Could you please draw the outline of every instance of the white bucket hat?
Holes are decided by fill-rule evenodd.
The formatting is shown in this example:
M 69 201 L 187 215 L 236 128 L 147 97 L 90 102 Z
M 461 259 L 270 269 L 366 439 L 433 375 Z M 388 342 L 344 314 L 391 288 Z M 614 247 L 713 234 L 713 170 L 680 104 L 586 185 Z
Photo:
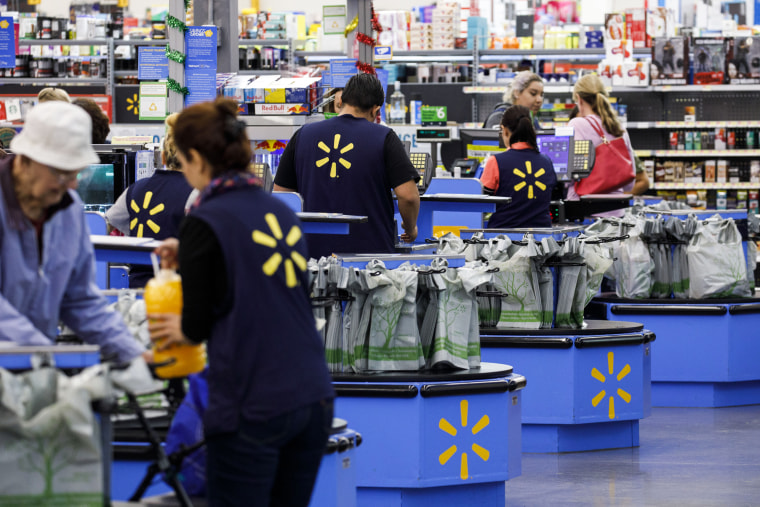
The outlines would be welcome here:
M 99 158 L 91 146 L 91 120 L 88 114 L 80 107 L 73 104 L 60 101 L 52 101 L 42 103 L 32 108 L 26 117 L 22 131 L 13 138 L 9 146 L 13 153 L 23 155 L 37 162 L 57 169 L 73 171 L 80 170 L 89 165 L 99 163 Z

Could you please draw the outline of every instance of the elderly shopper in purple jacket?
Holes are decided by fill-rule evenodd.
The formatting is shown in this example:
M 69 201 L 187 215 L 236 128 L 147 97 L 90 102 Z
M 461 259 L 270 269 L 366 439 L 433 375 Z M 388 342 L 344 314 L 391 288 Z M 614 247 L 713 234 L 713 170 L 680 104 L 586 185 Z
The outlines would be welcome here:
M 106 300 L 99 292 L 95 282 L 94 254 L 81 200 L 75 191 L 79 171 L 100 160 L 90 145 L 91 121 L 85 110 L 66 102 L 47 102 L 34 107 L 27 116 L 23 130 L 11 142 L 12 155 L 0 160 L 0 342 L 13 342 L 19 345 L 51 345 L 55 341 L 58 324 L 62 321 L 85 342 L 98 345 L 106 356 L 114 356 L 121 361 L 128 361 L 145 352 L 143 347 L 132 337 L 120 315 L 108 309 Z

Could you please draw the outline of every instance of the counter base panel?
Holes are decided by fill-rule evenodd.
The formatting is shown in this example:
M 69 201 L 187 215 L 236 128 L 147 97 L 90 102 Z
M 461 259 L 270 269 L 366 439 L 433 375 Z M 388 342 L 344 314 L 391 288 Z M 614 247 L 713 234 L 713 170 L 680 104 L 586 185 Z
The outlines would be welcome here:
M 634 447 L 639 447 L 639 420 L 632 421 L 614 421 L 602 423 L 578 424 L 573 425 L 557 424 L 522 424 L 522 432 L 523 452 L 538 453 L 548 453 L 571 452 Z
M 392 506 L 407 507 L 437 507 L 449 505 L 459 505 L 471 507 L 477 506 L 488 507 L 498 507 L 506 505 L 506 498 L 505 481 L 484 483 L 471 483 L 466 485 L 430 488 L 381 488 L 361 487 L 357 488 L 358 505 L 365 507 L 388 507 Z
M 723 407 L 760 404 L 760 380 L 755 381 L 733 382 L 674 382 L 652 381 L 652 401 L 654 406 L 661 407 Z

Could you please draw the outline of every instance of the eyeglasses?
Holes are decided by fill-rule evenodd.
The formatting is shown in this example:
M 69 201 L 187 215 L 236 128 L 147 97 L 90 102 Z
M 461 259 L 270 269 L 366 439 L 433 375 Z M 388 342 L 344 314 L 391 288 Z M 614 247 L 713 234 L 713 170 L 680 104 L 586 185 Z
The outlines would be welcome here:
M 52 175 L 57 178 L 58 183 L 62 185 L 71 183 L 71 182 L 76 181 L 80 171 L 65 171 L 46 166 Z

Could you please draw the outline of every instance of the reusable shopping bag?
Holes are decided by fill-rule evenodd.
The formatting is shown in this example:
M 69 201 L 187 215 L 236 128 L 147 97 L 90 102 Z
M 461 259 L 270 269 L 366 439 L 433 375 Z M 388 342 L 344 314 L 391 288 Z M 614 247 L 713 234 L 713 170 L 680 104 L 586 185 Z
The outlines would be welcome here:
M 107 396 L 107 390 L 103 377 L 92 374 L 99 365 L 85 370 L 77 376 L 71 378 L 51 367 L 41 367 L 22 373 L 16 373 L 0 368 L 0 471 L 0 505 L 60 505 L 103 506 L 103 456 L 100 429 L 91 406 L 92 401 Z
M 350 298 L 346 305 L 343 317 L 344 355 L 343 359 L 347 367 L 345 371 L 359 372 L 367 369 L 369 325 L 372 309 L 366 278 L 367 272 L 356 268 L 350 268 L 348 276 L 347 288 Z
M 599 293 L 605 274 L 612 265 L 613 261 L 609 254 L 609 249 L 603 246 L 599 243 L 592 243 L 593 240 L 586 240 L 582 242 L 581 251 L 583 257 L 586 264 L 586 287 L 583 307 L 587 306 L 595 296 Z
M 660 216 L 653 218 L 648 218 L 643 221 L 643 227 L 641 236 L 647 244 L 650 255 L 654 263 L 654 267 L 652 288 L 650 298 L 670 298 L 672 291 L 673 291 L 671 278 L 673 270 L 672 265 L 671 246 L 664 227 L 664 219 Z
M 514 252 L 507 261 L 493 261 L 488 264 L 499 271 L 492 273 L 492 283 L 497 290 L 507 294 L 502 300 L 502 308 L 497 328 L 507 328 L 540 329 L 542 320 L 542 304 L 540 298 L 540 288 L 536 268 L 532 261 L 539 253 L 532 235 L 526 235 L 526 246 L 514 245 Z
M 722 219 L 717 214 L 699 225 L 687 248 L 690 278 L 689 297 L 693 299 L 723 297 L 747 297 L 751 295 L 747 278 L 747 263 L 745 259 L 741 237 L 733 219 Z
M 560 247 L 554 238 L 548 237 L 541 240 L 540 248 L 541 254 L 533 262 L 537 273 L 541 306 L 541 328 L 552 328 L 554 319 L 554 273 L 551 267 L 545 265 L 545 262 L 554 256 L 560 251 Z
M 563 328 L 578 329 L 583 327 L 583 312 L 585 304 L 586 278 L 586 266 L 581 251 L 581 245 L 577 238 L 566 238 L 559 255 L 559 264 L 557 268 L 559 272 L 559 284 L 555 320 L 555 328 Z
M 688 243 L 697 229 L 698 225 L 698 221 L 693 214 L 684 219 L 672 217 L 665 222 L 665 229 L 668 235 L 675 243 L 672 250 L 672 266 L 671 275 L 673 298 L 689 298 L 689 292 L 690 283 L 689 274 L 689 265 L 687 251 Z
M 369 342 L 367 368 L 374 371 L 399 370 L 417 370 L 424 366 L 424 361 L 417 322 L 416 311 L 417 272 L 406 264 L 389 271 L 381 261 L 374 260 L 367 264 L 368 275 L 366 279 L 370 294 L 372 310 L 369 326 Z
M 575 183 L 575 191 L 580 196 L 591 194 L 602 194 L 614 191 L 631 183 L 635 178 L 635 170 L 626 143 L 622 137 L 611 140 L 607 139 L 601 126 L 595 118 L 585 117 L 602 141 L 595 149 L 595 160 L 593 169 L 588 177 Z
M 487 272 L 488 266 L 447 268 L 447 262 L 442 259 L 437 259 L 430 264 L 432 269 L 445 268 L 445 272 L 439 275 L 438 279 L 443 282 L 443 289 L 438 294 L 438 315 L 430 364 L 434 367 L 444 365 L 456 368 L 465 369 L 480 365 L 480 339 L 477 304 L 475 291 L 478 286 L 488 282 L 491 275 Z
M 628 231 L 628 239 L 623 240 L 613 247 L 614 258 L 613 265 L 616 282 L 616 295 L 621 298 L 641 299 L 650 297 L 653 280 L 654 263 L 651 257 L 647 246 L 641 238 L 641 222 Z

